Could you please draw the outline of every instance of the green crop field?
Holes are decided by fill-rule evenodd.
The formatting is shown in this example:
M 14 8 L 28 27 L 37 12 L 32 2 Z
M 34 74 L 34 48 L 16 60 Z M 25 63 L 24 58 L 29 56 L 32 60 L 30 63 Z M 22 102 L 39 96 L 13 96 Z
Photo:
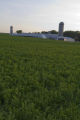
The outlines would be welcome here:
M 60 41 L 39 39 L 39 38 L 18 37 L 14 37 L 10 36 L 7 34 L 0 34 L 0 120 L 80 120 L 80 43 L 72 43 Z

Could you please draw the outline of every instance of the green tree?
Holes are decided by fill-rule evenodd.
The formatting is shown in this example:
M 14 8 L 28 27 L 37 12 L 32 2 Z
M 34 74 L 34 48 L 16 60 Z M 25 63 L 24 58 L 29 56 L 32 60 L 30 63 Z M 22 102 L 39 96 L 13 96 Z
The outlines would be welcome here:
M 17 30 L 16 33 L 22 33 L 22 30 Z

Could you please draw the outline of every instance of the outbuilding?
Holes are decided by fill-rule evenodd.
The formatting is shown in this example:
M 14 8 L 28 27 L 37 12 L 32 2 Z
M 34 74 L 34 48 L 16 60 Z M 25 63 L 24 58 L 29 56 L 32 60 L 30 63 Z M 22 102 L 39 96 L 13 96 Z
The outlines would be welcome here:
M 74 39 L 70 37 L 64 37 L 64 41 L 71 42 L 75 42 L 75 39 Z

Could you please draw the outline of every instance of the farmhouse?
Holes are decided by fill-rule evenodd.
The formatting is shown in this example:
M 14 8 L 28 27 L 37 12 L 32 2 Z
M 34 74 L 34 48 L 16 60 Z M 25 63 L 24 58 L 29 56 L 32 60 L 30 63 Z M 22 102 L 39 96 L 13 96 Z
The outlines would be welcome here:
M 14 36 L 18 36 L 31 37 L 41 38 L 45 39 L 49 39 L 62 40 L 67 41 L 74 42 L 75 40 L 69 37 L 65 37 L 63 36 L 64 28 L 64 24 L 65 23 L 61 22 L 59 24 L 59 29 L 58 34 L 53 34 L 47 33 L 49 34 L 37 33 L 13 33 L 13 26 L 10 27 L 10 35 Z

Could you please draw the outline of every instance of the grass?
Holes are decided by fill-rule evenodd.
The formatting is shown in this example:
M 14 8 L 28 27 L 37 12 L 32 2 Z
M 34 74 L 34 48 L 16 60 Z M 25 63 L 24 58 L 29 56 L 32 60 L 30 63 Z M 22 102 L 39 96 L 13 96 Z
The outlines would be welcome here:
M 12 37 L 7 34 L 0 34 L 0 120 L 80 120 L 80 44 L 78 43 L 72 43 L 60 41 L 39 39 L 38 38 L 18 37 Z

